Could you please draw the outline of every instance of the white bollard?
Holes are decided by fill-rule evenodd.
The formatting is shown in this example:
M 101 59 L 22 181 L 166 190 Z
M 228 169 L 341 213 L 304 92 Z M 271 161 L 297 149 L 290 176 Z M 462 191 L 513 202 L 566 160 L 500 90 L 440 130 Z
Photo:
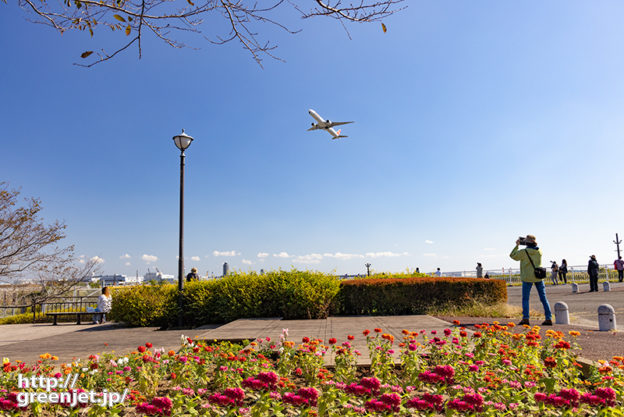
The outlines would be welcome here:
M 602 331 L 616 330 L 616 321 L 615 310 L 611 305 L 607 304 L 603 304 L 598 307 L 598 312 L 599 330 Z
M 574 293 L 578 293 L 578 284 L 574 283 L 572 283 L 571 285 L 572 289 L 573 294 Z
M 606 292 L 610 291 L 610 284 L 607 280 L 606 282 L 603 282 L 603 291 Z
M 556 324 L 560 324 L 569 325 L 569 312 L 568 305 L 564 302 L 558 302 L 554 305 L 555 315 L 555 322 Z

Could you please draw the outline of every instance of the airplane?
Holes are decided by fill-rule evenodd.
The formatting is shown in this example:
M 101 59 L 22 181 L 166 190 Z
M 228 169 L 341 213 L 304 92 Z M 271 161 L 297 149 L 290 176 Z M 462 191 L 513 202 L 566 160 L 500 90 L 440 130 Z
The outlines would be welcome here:
M 321 129 L 326 131 L 332 135 L 332 139 L 346 138 L 346 135 L 341 135 L 341 128 L 337 132 L 332 128 L 335 126 L 353 123 L 353 121 L 345 122 L 333 122 L 329 120 L 325 120 L 317 113 L 313 110 L 309 108 L 308 112 L 316 121 L 318 123 L 312 123 L 312 127 L 308 129 L 308 131 L 317 130 Z

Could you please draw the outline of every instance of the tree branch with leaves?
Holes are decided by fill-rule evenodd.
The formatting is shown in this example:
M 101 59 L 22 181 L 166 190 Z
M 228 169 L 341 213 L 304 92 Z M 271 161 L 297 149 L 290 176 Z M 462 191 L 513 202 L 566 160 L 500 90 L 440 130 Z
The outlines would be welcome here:
M 321 16 L 330 17 L 341 21 L 358 23 L 377 22 L 403 9 L 402 4 L 404 0 L 363 0 L 353 3 L 345 3 L 341 0 L 306 0 L 309 6 L 298 5 L 292 0 L 266 0 L 261 7 L 256 2 L 241 0 L 65 0 L 59 2 L 48 2 L 44 0 L 18 0 L 19 5 L 28 12 L 31 21 L 49 26 L 62 33 L 68 31 L 85 31 L 93 38 L 98 30 L 107 29 L 119 35 L 118 45 L 110 50 L 101 49 L 97 52 L 90 50 L 82 52 L 80 56 L 84 61 L 75 65 L 89 67 L 109 60 L 136 44 L 139 59 L 142 55 L 142 45 L 147 33 L 176 49 L 187 46 L 182 39 L 188 34 L 195 34 L 214 44 L 237 42 L 250 53 L 254 61 L 260 65 L 265 57 L 281 60 L 274 52 L 276 45 L 260 36 L 258 31 L 263 27 L 270 26 L 278 28 L 289 34 L 297 33 L 289 23 L 280 22 L 275 15 L 278 9 L 290 6 L 300 12 L 302 18 Z M 216 18 L 226 21 L 225 33 L 213 33 Z

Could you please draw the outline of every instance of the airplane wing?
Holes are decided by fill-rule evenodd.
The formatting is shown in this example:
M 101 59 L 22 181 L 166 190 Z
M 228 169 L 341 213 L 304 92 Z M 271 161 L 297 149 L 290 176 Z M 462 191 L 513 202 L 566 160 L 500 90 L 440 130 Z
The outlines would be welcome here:
M 316 127 L 312 127 L 308 129 L 306 130 L 308 131 L 317 130 L 317 128 Z
M 354 123 L 353 121 L 348 121 L 350 122 L 332 122 L 326 126 L 329 128 L 336 126 L 347 124 Z

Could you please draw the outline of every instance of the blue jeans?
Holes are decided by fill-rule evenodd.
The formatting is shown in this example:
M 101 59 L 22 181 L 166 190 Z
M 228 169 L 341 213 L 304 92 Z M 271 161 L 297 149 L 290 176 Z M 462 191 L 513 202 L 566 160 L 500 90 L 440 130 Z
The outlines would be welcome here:
M 548 300 L 546 296 L 545 289 L 545 285 L 543 281 L 533 283 L 531 282 L 522 282 L 522 297 L 523 319 L 529 319 L 529 301 L 531 289 L 534 283 L 537 290 L 539 296 L 544 308 L 545 318 L 547 320 L 552 320 L 552 314 Z

